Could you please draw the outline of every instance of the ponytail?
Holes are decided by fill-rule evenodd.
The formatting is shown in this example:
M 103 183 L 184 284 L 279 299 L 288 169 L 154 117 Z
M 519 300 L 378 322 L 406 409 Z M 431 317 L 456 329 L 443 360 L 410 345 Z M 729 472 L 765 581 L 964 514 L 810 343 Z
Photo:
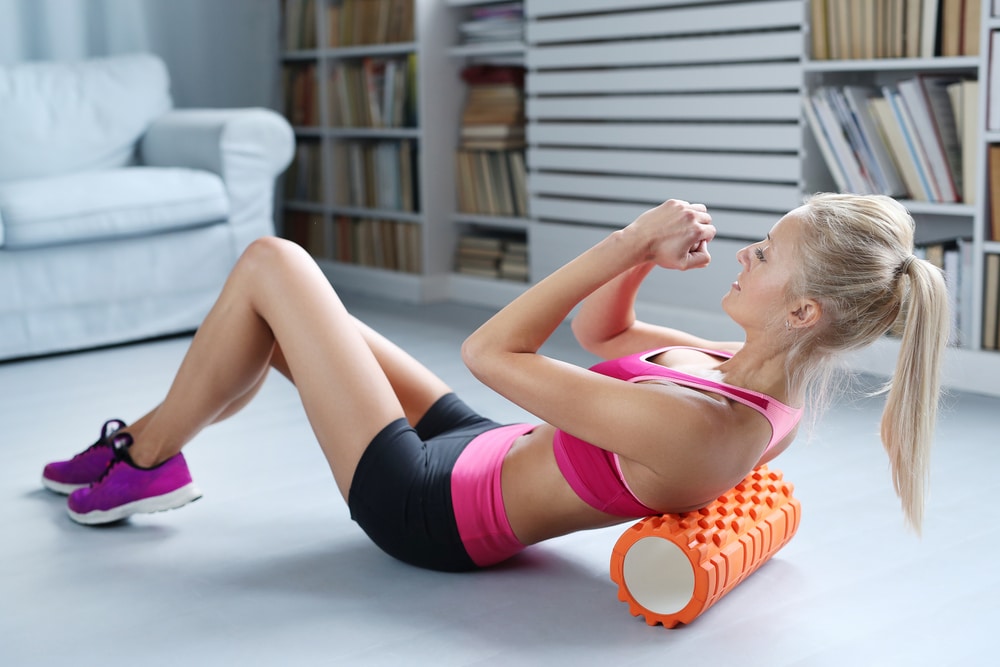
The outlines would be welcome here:
M 904 305 L 901 343 L 895 372 L 887 387 L 888 393 L 881 421 L 881 439 L 889 457 L 894 487 L 908 523 L 920 534 L 922 524 L 925 496 L 929 475 L 930 452 L 937 412 L 942 360 L 950 329 L 948 301 L 944 279 L 939 269 L 928 262 L 910 256 L 899 267 L 900 281 L 908 277 L 909 286 Z

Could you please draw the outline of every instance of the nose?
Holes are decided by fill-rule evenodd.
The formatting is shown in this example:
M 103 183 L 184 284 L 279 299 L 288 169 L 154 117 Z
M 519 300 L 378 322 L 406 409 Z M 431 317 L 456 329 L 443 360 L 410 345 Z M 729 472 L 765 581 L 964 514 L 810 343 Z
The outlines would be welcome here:
M 751 246 L 745 246 L 736 253 L 736 259 L 741 265 L 748 266 L 748 261 L 750 249 Z

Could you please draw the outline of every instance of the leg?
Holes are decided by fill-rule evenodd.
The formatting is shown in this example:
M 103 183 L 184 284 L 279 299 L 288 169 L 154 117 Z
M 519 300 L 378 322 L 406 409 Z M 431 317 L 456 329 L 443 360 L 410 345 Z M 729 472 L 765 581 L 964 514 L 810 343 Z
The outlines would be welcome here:
M 411 425 L 415 425 L 431 406 L 442 396 L 451 391 L 450 387 L 412 356 L 357 318 L 352 318 L 386 376 L 403 408 L 406 418 Z M 233 400 L 211 423 L 216 423 L 231 417 L 247 405 L 258 392 L 266 379 L 266 372 L 250 390 Z M 280 346 L 275 342 L 270 360 L 270 367 L 278 371 L 294 384 L 294 380 Z M 125 430 L 137 434 L 142 432 L 158 408 L 154 409 L 129 425 Z
M 263 239 L 252 244 L 233 271 L 219 299 L 195 337 L 164 402 L 133 433 L 132 457 L 139 465 L 150 466 L 170 458 L 202 428 L 229 412 L 239 399 L 256 390 L 268 368 L 277 342 L 286 369 L 295 379 L 305 410 L 345 499 L 359 458 L 375 434 L 391 421 L 400 417 L 415 418 L 449 388 L 414 360 L 350 316 L 314 262 L 296 245 L 276 239 Z

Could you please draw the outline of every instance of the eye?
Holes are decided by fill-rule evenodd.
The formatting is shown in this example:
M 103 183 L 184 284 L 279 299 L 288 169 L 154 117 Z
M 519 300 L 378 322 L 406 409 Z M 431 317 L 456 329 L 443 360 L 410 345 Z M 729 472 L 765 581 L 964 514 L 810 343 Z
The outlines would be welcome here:
M 754 253 L 758 261 L 762 262 L 766 262 L 762 248 L 758 247 L 754 249 Z

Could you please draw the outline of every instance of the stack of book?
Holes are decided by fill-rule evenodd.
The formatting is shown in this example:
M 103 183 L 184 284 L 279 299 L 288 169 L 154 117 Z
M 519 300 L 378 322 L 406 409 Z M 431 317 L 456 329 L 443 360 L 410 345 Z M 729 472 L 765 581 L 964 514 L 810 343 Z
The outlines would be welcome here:
M 411 126 L 415 124 L 414 110 L 415 106 L 415 56 L 407 58 L 365 58 L 359 61 L 339 62 L 330 69 L 328 91 L 332 125 L 344 127 L 370 127 L 375 128 Z
M 416 224 L 382 219 L 362 219 L 339 216 L 334 219 L 335 238 L 333 259 L 345 263 L 387 270 L 411 273 L 421 273 L 421 258 L 420 226 Z
M 527 244 L 523 235 L 513 235 L 479 233 L 462 236 L 459 240 L 456 252 L 456 272 L 463 274 L 493 279 L 501 279 L 522 282 L 528 282 Z
M 398 140 L 362 141 L 343 141 L 333 144 L 333 166 L 332 175 L 334 190 L 334 200 L 337 205 L 363 208 L 413 212 L 418 211 L 418 202 L 414 162 L 416 158 L 412 139 Z
M 461 147 L 467 150 L 506 150 L 524 148 L 524 68 L 515 66 L 474 65 L 463 68 L 462 77 L 467 86 L 467 96 L 462 116 Z
M 837 59 L 920 58 L 979 55 L 982 0 L 811 0 L 812 57 L 816 60 Z
M 414 39 L 414 0 L 327 0 L 327 31 L 328 47 L 344 47 L 361 45 L 408 42 Z
M 467 20 L 459 25 L 460 43 L 465 44 L 493 44 L 505 42 L 519 42 L 523 40 L 523 26 L 524 22 L 523 7 L 523 2 L 502 2 L 493 4 L 482 5 L 471 8 L 467 16 Z
M 289 50 L 304 50 L 316 48 L 317 27 L 316 22 L 316 0 L 283 0 L 284 7 L 281 15 L 284 20 L 283 30 L 284 34 L 284 49 Z
M 839 189 L 845 192 L 902 196 L 921 201 L 971 204 L 975 202 L 975 153 L 978 139 L 977 122 L 978 82 L 945 75 L 921 75 L 878 89 L 861 86 L 821 87 L 803 101 L 805 114 L 824 159 Z
M 526 171 L 524 158 L 525 130 L 523 85 L 524 68 L 515 66 L 478 65 L 465 68 L 462 75 L 468 87 L 466 104 L 463 110 L 460 145 L 456 155 L 459 208 L 460 212 L 486 215 L 523 217 L 527 215 Z
M 318 202 L 322 201 L 321 170 L 321 144 L 317 141 L 297 141 L 293 159 L 284 175 L 284 198 L 288 201 L 299 201 Z
M 282 236 L 298 244 L 308 251 L 313 257 L 325 258 L 330 256 L 331 240 L 330 228 L 326 223 L 322 214 L 290 210 L 284 210 L 282 224 Z
M 291 124 L 297 126 L 314 126 L 319 124 L 320 120 L 318 86 L 315 64 L 305 64 L 287 65 L 282 68 L 282 78 L 283 102 L 286 116 Z

